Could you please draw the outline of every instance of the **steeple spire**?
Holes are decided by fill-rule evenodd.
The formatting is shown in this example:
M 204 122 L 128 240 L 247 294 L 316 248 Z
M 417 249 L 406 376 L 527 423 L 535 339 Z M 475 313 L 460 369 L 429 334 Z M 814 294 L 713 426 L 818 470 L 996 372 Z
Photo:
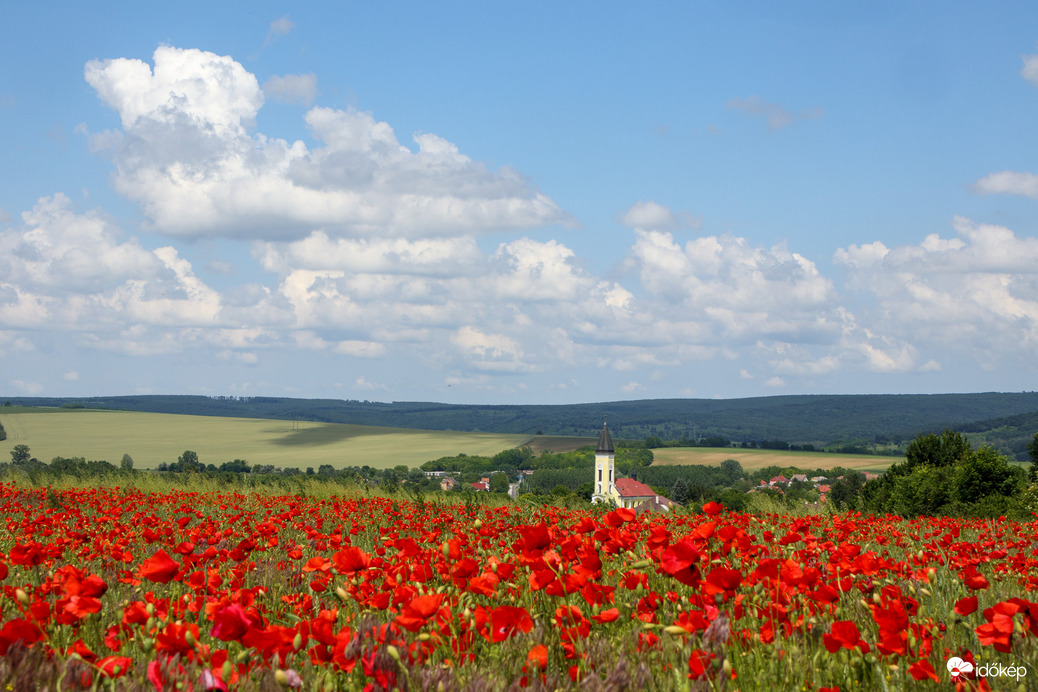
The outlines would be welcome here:
M 607 424 L 604 421 L 602 430 L 600 434 L 596 449 L 596 453 L 606 452 L 607 453 L 614 453 L 614 448 L 611 439 Z

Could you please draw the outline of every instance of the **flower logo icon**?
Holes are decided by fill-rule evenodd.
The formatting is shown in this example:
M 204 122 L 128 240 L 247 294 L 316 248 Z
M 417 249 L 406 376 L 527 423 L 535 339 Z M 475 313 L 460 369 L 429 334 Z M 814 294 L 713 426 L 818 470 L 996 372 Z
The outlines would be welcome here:
M 971 662 L 965 661 L 961 658 L 957 657 L 953 657 L 948 660 L 946 666 L 953 680 L 957 679 L 961 675 L 973 672 L 974 666 Z

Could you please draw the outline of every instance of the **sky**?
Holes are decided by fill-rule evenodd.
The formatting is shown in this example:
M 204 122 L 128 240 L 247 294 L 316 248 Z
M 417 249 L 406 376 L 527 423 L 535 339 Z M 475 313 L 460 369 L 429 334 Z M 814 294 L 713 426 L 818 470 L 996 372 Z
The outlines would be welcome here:
M 187 394 L 470 403 L 567 403 L 656 398 L 733 398 L 787 394 L 926 393 L 1034 390 L 1038 358 L 1038 6 L 1033 3 L 865 2 L 622 3 L 618 2 L 182 2 L 5 3 L 0 43 L 0 396 Z

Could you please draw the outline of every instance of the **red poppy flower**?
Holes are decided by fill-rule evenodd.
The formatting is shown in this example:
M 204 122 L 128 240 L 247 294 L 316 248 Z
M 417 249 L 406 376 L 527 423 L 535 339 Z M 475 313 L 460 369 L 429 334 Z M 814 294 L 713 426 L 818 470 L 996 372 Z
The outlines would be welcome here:
M 720 514 L 723 509 L 722 505 L 714 501 L 710 501 L 703 505 L 702 509 L 704 513 L 710 516 L 714 516 Z
M 333 554 L 331 559 L 338 573 L 349 576 L 353 576 L 356 572 L 367 569 L 371 561 L 371 557 L 358 547 L 351 546 Z
M 490 614 L 490 623 L 491 641 L 496 643 L 512 637 L 518 632 L 529 633 L 533 626 L 533 621 L 526 608 L 503 605 L 496 608 Z
M 925 679 L 929 679 L 935 682 L 940 682 L 940 679 L 930 662 L 925 659 L 920 659 L 911 665 L 908 669 L 909 674 L 917 681 L 921 681 Z
M 959 599 L 954 606 L 954 611 L 958 614 L 964 616 L 970 615 L 978 609 L 978 598 L 974 596 Z
M 180 570 L 180 565 L 167 554 L 164 550 L 160 549 L 153 557 L 149 558 L 142 562 L 138 570 L 140 576 L 153 582 L 165 584 L 172 580 Z
M 124 656 L 109 656 L 99 660 L 96 665 L 103 675 L 110 678 L 120 677 L 129 672 L 133 664 L 132 658 Z
M 853 649 L 861 643 L 860 633 L 856 624 L 852 621 L 837 621 L 832 624 L 830 632 L 823 635 L 823 642 L 825 647 L 830 653 L 834 653 L 842 648 L 847 649 Z
M 249 616 L 244 607 L 236 602 L 222 608 L 214 614 L 212 618 L 214 623 L 210 635 L 223 641 L 232 641 L 239 640 L 255 623 L 253 618 Z

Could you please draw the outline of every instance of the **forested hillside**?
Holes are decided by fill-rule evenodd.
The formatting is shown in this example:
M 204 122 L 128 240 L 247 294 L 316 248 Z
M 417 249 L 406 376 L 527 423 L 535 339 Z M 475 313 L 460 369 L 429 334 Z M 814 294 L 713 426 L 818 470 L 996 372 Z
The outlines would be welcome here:
M 181 414 L 308 420 L 424 429 L 562 435 L 595 435 L 605 419 L 617 438 L 642 439 L 651 435 L 665 439 L 696 439 L 719 437 L 738 442 L 781 440 L 797 444 L 829 444 L 843 442 L 906 442 L 922 432 L 941 431 L 948 428 L 974 433 L 1015 426 L 1013 435 L 1032 436 L 1038 423 L 1038 392 L 919 395 L 797 395 L 724 400 L 690 399 L 665 399 L 565 405 L 458 405 L 427 402 L 380 402 L 270 397 L 134 396 L 78 398 L 10 397 L 12 405 L 94 407 Z

